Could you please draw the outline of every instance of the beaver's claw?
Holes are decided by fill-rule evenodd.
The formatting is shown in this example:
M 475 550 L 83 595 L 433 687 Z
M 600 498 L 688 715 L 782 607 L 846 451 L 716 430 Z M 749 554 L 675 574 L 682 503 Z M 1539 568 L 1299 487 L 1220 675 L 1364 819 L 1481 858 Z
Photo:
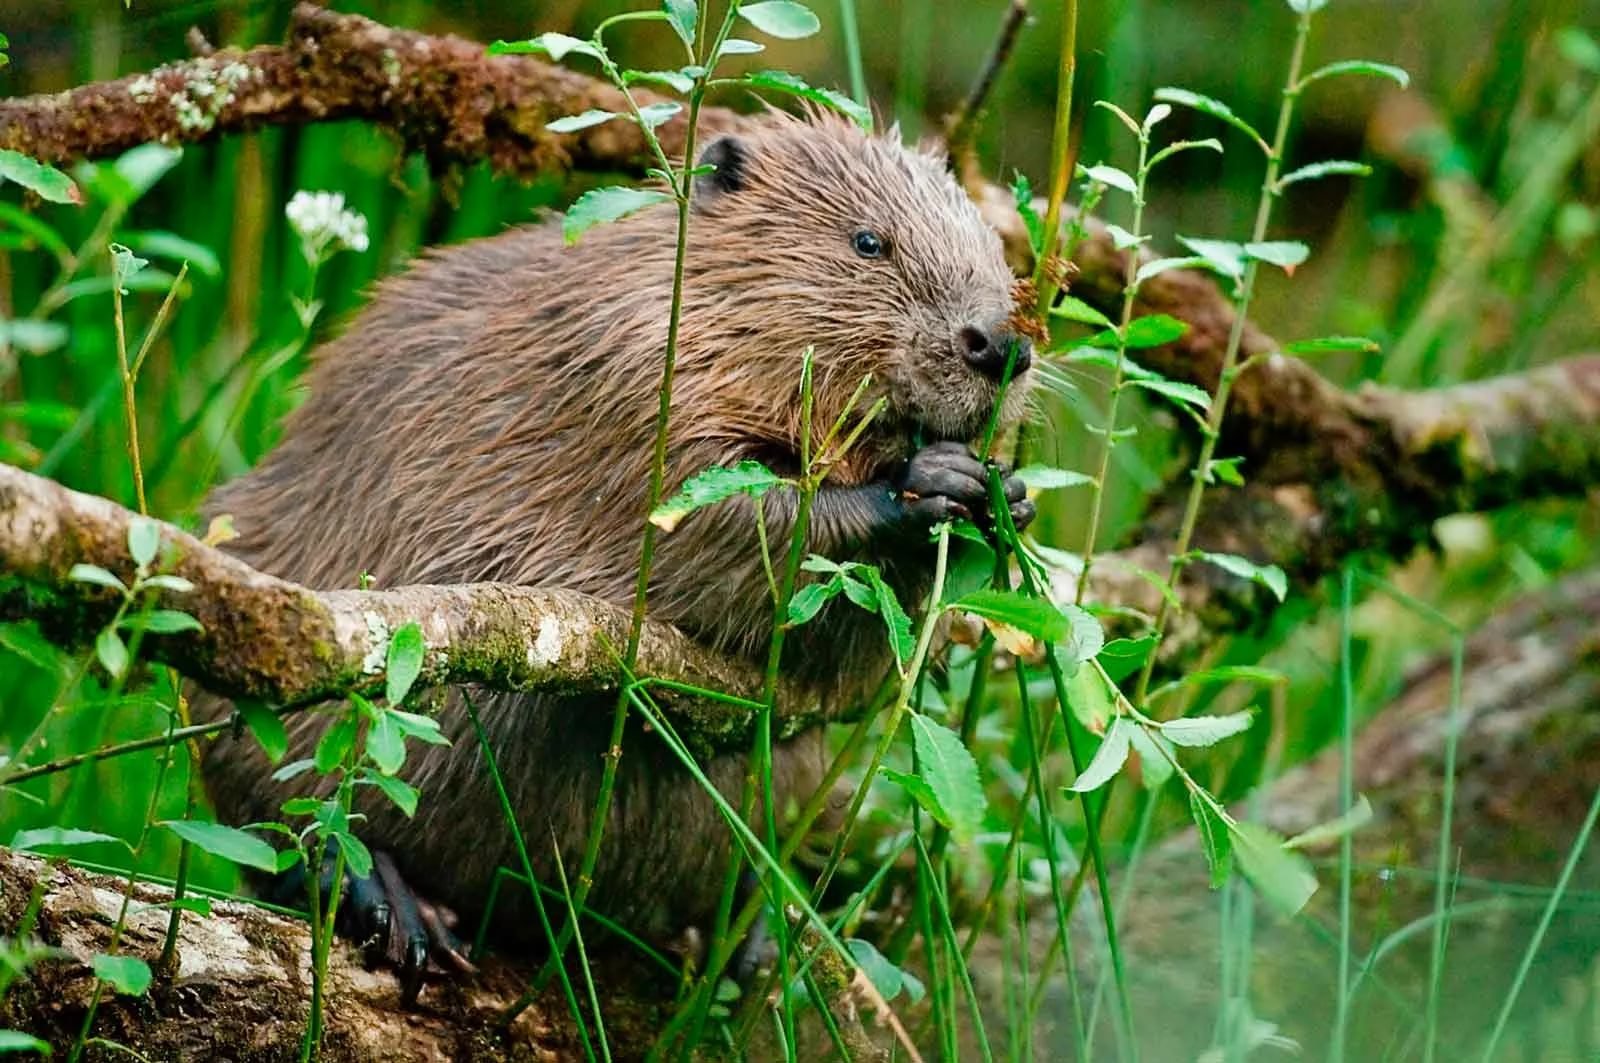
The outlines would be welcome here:
M 949 441 L 931 445 L 913 454 L 895 483 L 908 516 L 929 526 L 946 520 L 971 519 L 986 526 L 992 526 L 988 490 L 988 466 L 964 443 Z M 1029 524 L 1035 515 L 1035 506 L 1026 497 L 1025 484 L 1002 465 L 997 465 L 1002 478 L 1002 485 L 1012 522 L 1019 532 Z

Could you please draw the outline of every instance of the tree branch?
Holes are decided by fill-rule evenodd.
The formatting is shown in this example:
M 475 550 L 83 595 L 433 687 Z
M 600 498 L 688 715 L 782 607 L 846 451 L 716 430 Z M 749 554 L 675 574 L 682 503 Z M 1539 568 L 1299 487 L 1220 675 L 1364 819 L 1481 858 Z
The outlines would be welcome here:
M 391 632 L 409 621 L 420 623 L 428 650 L 419 685 L 482 684 L 502 690 L 610 690 L 621 681 L 616 649 L 625 644 L 630 620 L 627 611 L 578 592 L 494 584 L 407 587 L 377 591 L 316 591 L 269 576 L 171 526 L 161 526 L 171 572 L 195 584 L 192 593 L 161 592 L 161 606 L 187 611 L 203 624 L 204 632 L 147 636 L 147 653 L 222 695 L 281 704 L 327 700 L 382 684 L 384 657 Z M 126 528 L 135 515 L 103 499 L 74 492 L 53 482 L 0 463 L 0 618 L 35 618 L 61 641 L 84 641 L 111 620 L 120 599 L 115 591 L 69 577 L 74 564 L 95 564 L 132 583 Z M 640 674 L 753 699 L 760 695 L 763 677 L 753 666 L 712 653 L 669 625 L 652 623 L 645 628 L 639 659 Z M 745 748 L 753 717 L 747 708 L 662 691 L 659 698 L 701 750 Z M 779 697 L 779 733 L 791 734 L 821 720 L 815 700 L 789 688 Z

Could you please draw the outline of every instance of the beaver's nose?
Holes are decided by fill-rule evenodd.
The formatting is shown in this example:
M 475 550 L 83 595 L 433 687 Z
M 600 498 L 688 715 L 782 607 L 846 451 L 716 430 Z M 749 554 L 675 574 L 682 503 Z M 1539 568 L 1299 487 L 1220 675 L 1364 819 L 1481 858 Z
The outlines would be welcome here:
M 992 379 L 999 380 L 1015 346 L 1012 376 L 1019 376 L 1031 366 L 1031 340 L 1007 329 L 991 330 L 968 324 L 960 330 L 960 341 L 963 355 L 973 368 Z

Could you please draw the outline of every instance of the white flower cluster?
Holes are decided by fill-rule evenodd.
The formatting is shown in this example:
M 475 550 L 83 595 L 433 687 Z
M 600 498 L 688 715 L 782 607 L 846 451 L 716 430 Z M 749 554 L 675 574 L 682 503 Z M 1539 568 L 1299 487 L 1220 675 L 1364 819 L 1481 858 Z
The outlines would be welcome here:
M 368 249 L 367 219 L 360 213 L 346 209 L 343 193 L 297 191 L 284 210 L 288 221 L 305 245 L 308 258 L 319 259 L 331 251 L 346 248 L 360 253 Z

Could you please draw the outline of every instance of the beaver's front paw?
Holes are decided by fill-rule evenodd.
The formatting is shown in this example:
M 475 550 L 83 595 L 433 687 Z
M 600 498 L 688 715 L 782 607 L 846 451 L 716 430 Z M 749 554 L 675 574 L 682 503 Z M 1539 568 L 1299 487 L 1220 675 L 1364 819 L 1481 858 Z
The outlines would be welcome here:
M 988 494 L 988 465 L 977 457 L 966 444 L 958 442 L 940 442 L 920 450 L 908 461 L 895 485 L 909 517 L 928 526 L 947 520 L 969 519 L 986 527 L 993 527 Z M 1023 482 L 1002 465 L 996 465 L 1002 477 L 1002 486 L 1012 522 L 1019 531 L 1026 527 L 1036 514 L 1033 503 L 1027 499 Z

